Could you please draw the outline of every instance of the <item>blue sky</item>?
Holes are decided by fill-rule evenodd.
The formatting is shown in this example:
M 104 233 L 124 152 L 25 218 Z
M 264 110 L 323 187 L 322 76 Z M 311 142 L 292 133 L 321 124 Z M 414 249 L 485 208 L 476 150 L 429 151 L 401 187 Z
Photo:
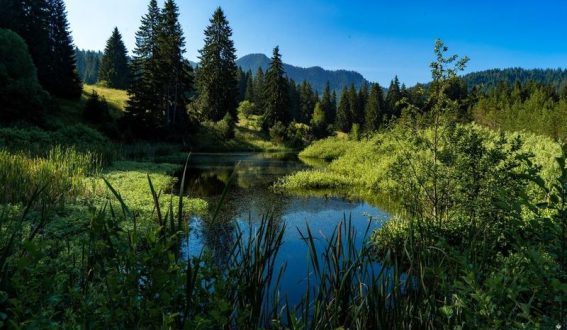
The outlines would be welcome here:
M 507 67 L 546 68 L 567 68 L 567 0 L 473 1 L 388 1 L 256 0 L 177 0 L 181 14 L 181 21 L 187 41 L 187 58 L 195 61 L 202 46 L 203 32 L 215 8 L 221 5 L 231 25 L 238 57 L 254 52 L 270 55 L 274 46 L 279 45 L 285 62 L 305 67 L 318 65 L 328 69 L 347 69 L 359 71 L 369 80 L 386 86 L 395 74 L 407 85 L 428 81 L 430 77 L 428 63 L 433 59 L 432 50 L 435 38 L 442 38 L 453 53 L 470 57 L 468 71 Z M 133 50 L 134 35 L 139 26 L 140 18 L 146 11 L 149 0 L 66 0 L 74 42 L 79 48 L 101 50 L 115 25 L 122 32 L 128 49 Z

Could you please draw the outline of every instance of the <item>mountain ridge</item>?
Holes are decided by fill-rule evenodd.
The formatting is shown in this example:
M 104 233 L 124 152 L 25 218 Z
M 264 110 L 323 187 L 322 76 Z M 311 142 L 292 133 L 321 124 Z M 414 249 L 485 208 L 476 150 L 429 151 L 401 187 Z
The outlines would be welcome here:
M 353 84 L 358 88 L 365 84 L 370 83 L 361 74 L 355 71 L 347 70 L 328 70 L 318 66 L 306 67 L 302 67 L 284 63 L 284 70 L 287 76 L 292 79 L 297 83 L 308 81 L 317 92 L 322 93 L 328 80 L 331 90 L 338 92 L 344 87 Z M 254 75 L 260 67 L 265 72 L 269 66 L 270 62 L 270 58 L 264 54 L 258 53 L 252 53 L 239 58 L 235 63 L 245 71 L 252 71 Z

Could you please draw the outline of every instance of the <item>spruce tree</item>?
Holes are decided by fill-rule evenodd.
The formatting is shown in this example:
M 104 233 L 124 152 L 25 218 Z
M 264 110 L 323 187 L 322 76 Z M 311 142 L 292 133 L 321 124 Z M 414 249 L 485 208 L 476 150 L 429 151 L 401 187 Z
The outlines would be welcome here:
M 349 105 L 350 107 L 349 111 L 350 113 L 350 124 L 361 124 L 363 120 L 364 113 L 361 107 L 361 102 L 360 102 L 358 93 L 354 84 L 351 84 L 348 90 Z
M 304 80 L 301 84 L 299 92 L 300 98 L 300 111 L 299 122 L 307 124 L 310 122 L 314 109 L 317 100 L 310 84 L 308 81 Z
M 349 91 L 345 86 L 342 91 L 337 110 L 335 125 L 336 129 L 345 132 L 349 132 L 352 125 L 351 114 L 351 104 L 349 95 Z
M 120 33 L 117 27 L 115 27 L 110 38 L 108 39 L 102 59 L 99 72 L 98 79 L 99 82 L 104 82 L 108 87 L 120 89 L 126 89 L 129 83 L 130 73 L 128 63 L 127 50 Z
M 249 70 L 246 74 L 246 84 L 245 95 L 244 99 L 254 103 L 255 100 L 255 96 L 254 79 L 251 71 Z
M 391 81 L 385 100 L 386 106 L 386 112 L 389 117 L 393 117 L 398 118 L 401 114 L 401 110 L 397 104 L 402 98 L 400 84 L 397 76 Z
M 265 75 L 263 70 L 260 66 L 257 71 L 254 80 L 254 102 L 257 108 L 263 114 L 265 111 L 265 97 L 264 93 L 265 89 Z
M 43 76 L 42 84 L 51 93 L 56 96 L 67 98 L 76 98 L 81 96 L 82 92 L 82 84 L 76 68 L 75 54 L 75 50 L 70 33 L 66 10 L 63 0 L 48 0 L 49 23 L 48 27 L 49 37 L 49 53 L 42 55 L 49 58 L 48 74 Z
M 336 109 L 333 106 L 332 93 L 331 95 L 330 85 L 328 81 L 327 81 L 321 100 L 321 107 L 325 113 L 326 119 L 328 122 L 333 123 L 335 120 L 336 113 Z
M 365 108 L 365 121 L 364 130 L 368 132 L 376 131 L 382 126 L 384 113 L 384 101 L 382 89 L 380 85 L 376 83 L 377 84 L 372 84 Z
M 188 93 L 192 90 L 193 84 L 192 68 L 189 63 L 183 56 L 185 52 L 185 40 L 181 26 L 179 22 L 179 10 L 174 0 L 166 0 L 160 18 L 160 23 L 157 35 L 157 50 L 158 54 L 157 59 L 159 96 L 160 100 L 159 107 L 159 114 L 163 116 L 160 120 L 162 124 L 169 130 L 173 128 L 183 129 L 186 125 L 188 119 L 186 109 L 188 101 Z
M 270 65 L 266 73 L 265 90 L 265 112 L 263 118 L 262 128 L 266 132 L 278 122 L 285 124 L 288 124 L 290 120 L 289 109 L 289 99 L 288 82 L 284 75 L 283 63 L 279 51 L 279 47 L 275 47 L 273 51 L 273 55 L 271 59 Z
M 300 91 L 298 86 L 292 78 L 288 79 L 289 101 L 289 112 L 291 120 L 298 122 L 300 121 L 301 113 L 301 102 Z
M 160 11 L 156 0 L 150 0 L 147 14 L 142 17 L 141 25 L 136 34 L 136 42 L 133 59 L 131 63 L 131 82 L 128 91 L 129 99 L 127 104 L 125 121 L 132 130 L 135 135 L 141 135 L 151 134 L 150 130 L 159 124 L 159 109 L 160 101 L 158 97 L 158 93 L 160 89 L 158 82 L 159 70 L 157 62 L 158 53 L 157 49 L 158 45 L 157 41 L 160 23 Z
M 246 95 L 247 81 L 247 73 L 240 67 L 238 67 L 238 80 L 237 78 L 238 83 L 239 97 L 239 102 L 245 100 Z
M 205 33 L 204 47 L 200 51 L 200 73 L 197 83 L 199 94 L 199 105 L 202 113 L 209 119 L 215 121 L 220 121 L 228 112 L 236 119 L 236 111 L 238 104 L 239 94 L 237 78 L 237 73 L 236 58 L 234 44 L 232 40 L 232 30 L 221 8 L 218 7 L 210 20 L 210 25 L 206 28 Z
M 369 89 L 368 84 L 364 83 L 361 87 L 358 93 L 357 99 L 356 110 L 356 117 L 355 122 L 359 124 L 362 128 L 364 126 L 365 114 L 365 109 L 367 101 L 369 94 Z

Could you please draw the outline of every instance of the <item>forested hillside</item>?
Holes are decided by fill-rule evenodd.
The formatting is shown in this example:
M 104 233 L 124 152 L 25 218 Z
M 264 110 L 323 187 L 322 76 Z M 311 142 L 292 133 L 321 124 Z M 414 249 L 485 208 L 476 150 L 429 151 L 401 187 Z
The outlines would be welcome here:
M 463 79 L 470 88 L 477 86 L 481 87 L 483 91 L 488 91 L 498 86 L 498 84 L 505 83 L 512 85 L 517 82 L 524 84 L 530 82 L 534 82 L 546 85 L 550 85 L 558 90 L 567 86 L 567 69 L 534 69 L 512 68 L 506 69 L 494 69 L 470 73 L 463 76 Z

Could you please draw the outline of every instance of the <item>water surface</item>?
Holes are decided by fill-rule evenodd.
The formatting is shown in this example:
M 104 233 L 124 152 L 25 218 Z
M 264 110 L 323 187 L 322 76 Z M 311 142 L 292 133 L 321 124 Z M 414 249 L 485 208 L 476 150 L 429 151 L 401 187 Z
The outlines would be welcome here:
M 326 237 L 331 236 L 340 221 L 349 218 L 358 234 L 356 243 L 359 247 L 363 242 L 363 234 L 368 228 L 371 232 L 389 217 L 386 213 L 363 201 L 353 201 L 330 196 L 326 197 L 315 196 L 307 197 L 290 196 L 274 192 L 271 188 L 274 182 L 284 176 L 309 167 L 298 159 L 295 154 L 234 153 L 236 154 L 192 154 L 185 190 L 192 197 L 199 197 L 208 200 L 210 205 L 217 205 L 226 186 L 231 181 L 220 211 L 221 225 L 212 226 L 198 216 L 191 219 L 191 234 L 182 248 L 185 256 L 198 255 L 204 247 L 209 248 L 220 261 L 230 249 L 237 225 L 245 233 L 257 226 L 264 215 L 269 213 L 286 226 L 282 247 L 277 258 L 277 265 L 286 264 L 286 270 L 280 282 L 281 293 L 287 295 L 290 304 L 298 304 L 305 290 L 309 259 L 307 247 L 301 237 L 300 232 L 305 233 L 308 225 L 318 242 L 317 247 L 320 254 Z

